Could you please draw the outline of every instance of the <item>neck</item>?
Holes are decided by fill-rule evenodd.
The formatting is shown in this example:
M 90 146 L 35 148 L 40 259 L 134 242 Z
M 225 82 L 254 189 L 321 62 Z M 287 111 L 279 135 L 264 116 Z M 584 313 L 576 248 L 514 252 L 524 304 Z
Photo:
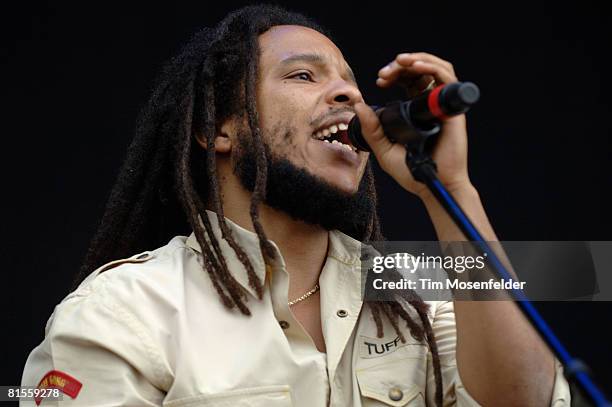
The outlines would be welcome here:
M 326 258 L 328 247 L 328 231 L 320 226 L 308 224 L 302 221 L 295 220 L 285 213 L 261 203 L 259 207 L 259 219 L 268 239 L 273 241 L 279 247 L 290 276 L 289 296 L 290 300 L 298 297 L 312 288 L 317 282 Z M 244 188 L 235 176 L 226 176 L 221 179 L 219 184 L 224 215 L 240 226 L 250 231 L 255 232 L 250 215 L 251 193 Z

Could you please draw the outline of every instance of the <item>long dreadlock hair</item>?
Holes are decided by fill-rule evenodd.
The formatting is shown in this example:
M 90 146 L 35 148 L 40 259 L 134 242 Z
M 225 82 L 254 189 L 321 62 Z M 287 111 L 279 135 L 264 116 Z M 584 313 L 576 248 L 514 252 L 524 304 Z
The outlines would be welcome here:
M 297 25 L 311 28 L 331 37 L 322 27 L 300 14 L 289 12 L 276 6 L 259 5 L 245 7 L 229 14 L 214 28 L 205 28 L 198 32 L 162 70 L 148 102 L 139 115 L 135 135 L 108 201 L 102 218 L 73 284 L 73 289 L 94 269 L 114 259 L 126 257 L 149 248 L 163 246 L 172 236 L 189 234 L 192 229 L 202 251 L 203 269 L 209 276 L 224 305 L 229 308 L 237 307 L 243 314 L 250 315 L 244 292 L 230 273 L 206 212 L 206 203 L 210 204 L 216 213 L 222 235 L 247 270 L 250 285 L 262 299 L 263 288 L 247 255 L 234 239 L 225 221 L 218 186 L 214 140 L 219 124 L 234 114 L 246 115 L 256 155 L 256 179 L 250 207 L 250 214 L 264 257 L 273 258 L 274 253 L 259 220 L 259 205 L 266 195 L 267 162 L 260 129 L 255 98 L 259 56 L 258 36 L 276 25 Z M 383 336 L 383 317 L 388 319 L 402 342 L 406 341 L 399 327 L 399 318 L 406 322 L 412 336 L 428 343 L 432 356 L 436 386 L 435 396 L 437 405 L 442 406 L 442 382 L 440 364 L 435 338 L 427 316 L 428 307 L 415 292 L 403 292 L 396 301 L 367 301 L 377 328 L 378 338 Z M 355 237 L 363 241 L 383 241 L 376 209 Z M 368 193 L 376 203 L 372 169 L 369 163 L 365 174 L 368 182 Z M 415 309 L 420 323 L 414 320 L 401 302 Z M 195 135 L 205 136 L 208 149 L 203 149 L 197 142 Z

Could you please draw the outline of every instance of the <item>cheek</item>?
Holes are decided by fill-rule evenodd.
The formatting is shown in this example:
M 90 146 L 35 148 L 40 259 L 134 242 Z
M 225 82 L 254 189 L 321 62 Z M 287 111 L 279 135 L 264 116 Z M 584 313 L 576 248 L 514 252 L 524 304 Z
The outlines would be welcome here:
M 287 118 L 295 117 L 304 107 L 304 103 L 299 103 L 297 93 L 293 92 L 283 92 L 282 89 L 264 89 L 258 96 L 258 109 L 260 117 L 260 125 L 264 128 L 271 130 L 276 127 L 281 122 L 288 122 Z
M 271 128 L 265 130 L 265 140 L 268 146 L 275 152 L 287 153 L 297 148 L 297 143 L 295 138 L 296 128 L 286 121 L 278 122 Z
M 302 146 L 304 140 L 302 140 L 306 121 L 300 117 L 300 109 L 293 98 L 277 98 L 273 101 L 268 101 L 267 108 L 261 109 L 260 124 L 263 136 L 266 143 L 270 148 L 272 152 L 292 159 L 296 164 L 305 162 L 304 152 Z
M 297 88 L 289 83 L 283 82 L 270 83 L 268 82 L 261 85 L 260 91 L 257 96 L 258 108 L 259 112 L 265 116 L 265 121 L 273 125 L 274 121 L 281 120 L 288 117 L 293 117 L 309 109 L 313 102 L 313 96 L 312 92 L 308 92 L 304 89 Z
M 269 148 L 271 153 L 275 156 L 285 158 L 289 160 L 295 165 L 299 167 L 306 167 L 306 157 L 304 149 L 300 142 L 299 136 L 299 129 L 290 122 L 284 120 L 280 122 L 276 122 L 270 129 L 262 129 L 262 136 L 265 143 Z

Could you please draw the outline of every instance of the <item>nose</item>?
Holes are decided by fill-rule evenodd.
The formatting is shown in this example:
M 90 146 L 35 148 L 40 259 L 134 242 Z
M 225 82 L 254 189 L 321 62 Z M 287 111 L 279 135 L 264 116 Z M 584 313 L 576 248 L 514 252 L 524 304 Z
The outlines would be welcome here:
M 351 81 L 341 79 L 332 82 L 325 101 L 330 105 L 345 105 L 352 106 L 362 99 L 362 96 L 356 84 Z

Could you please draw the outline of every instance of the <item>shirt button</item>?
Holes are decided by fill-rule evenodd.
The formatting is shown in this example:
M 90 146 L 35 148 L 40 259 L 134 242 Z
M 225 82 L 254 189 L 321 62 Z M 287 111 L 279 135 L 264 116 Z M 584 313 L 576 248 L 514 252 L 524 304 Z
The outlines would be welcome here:
M 390 389 L 388 394 L 389 398 L 393 401 L 398 401 L 402 399 L 403 397 L 403 392 L 399 389 L 395 387 Z
M 337 311 L 337 316 L 343 318 L 347 316 L 348 314 L 347 310 L 341 309 Z
M 279 323 L 280 327 L 284 330 L 289 328 L 290 324 L 286 321 L 283 320 L 279 321 Z

